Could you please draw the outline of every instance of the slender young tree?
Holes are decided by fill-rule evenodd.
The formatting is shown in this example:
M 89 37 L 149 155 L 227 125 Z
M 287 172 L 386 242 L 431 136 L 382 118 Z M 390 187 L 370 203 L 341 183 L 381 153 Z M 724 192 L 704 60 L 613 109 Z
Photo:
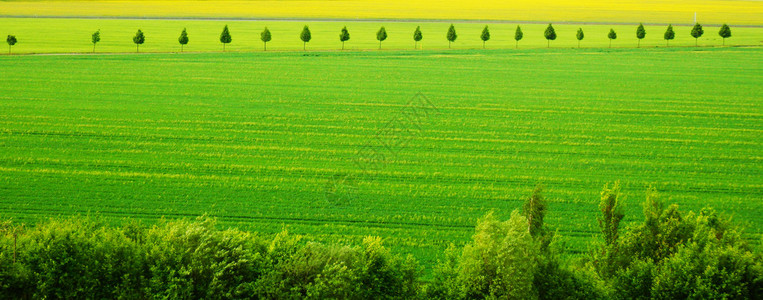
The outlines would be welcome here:
M 270 30 L 269 30 L 266 26 L 263 31 L 261 33 L 261 40 L 263 43 L 264 51 L 267 51 L 267 42 L 271 41 L 272 37 Z
M 339 35 L 339 40 L 341 41 L 342 45 L 342 50 L 344 50 L 344 43 L 350 39 L 350 35 L 348 31 L 346 26 L 344 27 L 343 27 Z
M 306 50 L 306 43 L 310 41 L 311 39 L 311 33 L 307 25 L 306 24 L 303 28 L 302 32 L 300 34 L 300 38 L 303 42 L 303 50 Z
M 386 30 L 384 26 L 382 26 L 376 34 L 376 38 L 379 42 L 379 49 L 383 48 L 382 47 L 382 41 L 386 40 L 387 36 L 387 34 Z
M 232 42 L 232 38 L 229 30 L 227 25 L 225 25 L 222 32 L 221 33 L 220 37 L 220 41 L 223 45 L 223 51 L 225 51 L 225 45 Z
M 578 41 L 578 48 L 580 48 L 580 43 L 584 38 L 584 33 L 582 29 L 583 28 L 579 28 L 576 34 L 576 37 Z
M 133 41 L 136 45 L 136 52 L 139 52 L 139 46 L 145 42 L 145 37 L 143 32 L 139 29 L 136 33 L 134 37 L 133 36 Z
M 555 40 L 557 36 L 553 27 L 552 24 L 549 24 L 544 33 L 544 36 L 547 40 L 547 47 L 550 48 L 550 42 L 551 40 Z
M 516 29 L 514 38 L 515 40 L 515 48 L 518 48 L 518 43 L 523 37 L 523 33 L 519 25 L 518 25 Z
M 665 33 L 664 34 L 664 38 L 666 41 L 666 46 L 669 46 L 669 41 L 674 39 L 675 37 L 675 33 L 672 27 L 672 25 L 669 25 Z
M 488 26 L 486 25 L 483 30 L 480 37 L 483 42 L 483 49 L 485 49 L 485 45 L 486 41 L 490 40 L 490 34 Z
M 413 38 L 415 42 L 415 44 L 414 48 L 416 49 L 418 48 L 417 45 L 422 39 L 423 38 L 422 33 L 419 26 L 418 25 L 413 34 Z
M 609 44 L 609 48 L 611 48 L 612 39 L 613 40 L 617 38 L 617 36 L 616 32 L 612 29 L 611 28 L 609 34 L 608 32 L 608 37 L 610 42 Z
M 719 36 L 721 36 L 723 41 L 723 46 L 725 46 L 725 39 L 731 37 L 731 31 L 730 27 L 726 24 L 723 24 L 719 31 Z
M 696 22 L 691 31 L 691 35 L 695 38 L 695 46 L 698 46 L 698 38 L 702 36 L 704 32 L 702 27 L 703 26 Z
M 453 24 L 451 24 L 449 28 L 446 36 L 449 42 L 449 49 L 451 48 L 451 44 L 453 41 L 454 43 L 457 38 L 457 36 L 455 28 Z
M 189 40 L 186 28 L 184 28 L 181 33 L 178 39 L 178 41 L 181 46 L 181 52 L 183 52 L 184 48 L 184 46 L 188 44 Z
M 98 30 L 92 34 L 91 39 L 92 44 L 93 42 L 93 53 L 95 53 L 95 49 L 96 45 L 100 40 L 100 29 Z
M 640 48 L 640 41 L 645 38 L 646 32 L 644 27 L 643 24 L 640 24 L 637 28 L 636 32 L 636 36 L 638 40 L 638 43 L 637 48 Z
M 6 40 L 8 45 L 9 45 L 9 54 L 11 54 L 11 47 L 14 46 L 17 42 L 17 38 L 13 35 L 8 35 Z

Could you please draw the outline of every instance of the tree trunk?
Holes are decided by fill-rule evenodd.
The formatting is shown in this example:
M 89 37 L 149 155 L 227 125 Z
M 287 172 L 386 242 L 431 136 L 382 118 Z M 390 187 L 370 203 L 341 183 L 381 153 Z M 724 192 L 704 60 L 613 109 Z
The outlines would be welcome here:
M 264 51 L 267 51 L 267 47 L 266 46 L 267 42 L 264 42 Z
M 307 50 L 306 49 L 306 42 L 303 42 L 303 51 Z
M 93 54 L 95 51 L 95 46 L 96 46 L 94 42 L 93 50 Z
M 451 42 L 449 39 L 449 49 L 451 49 Z
M 225 43 L 223 43 L 223 52 L 225 52 Z
M 485 41 L 483 41 L 483 49 L 485 49 Z
M 140 52 L 139 51 L 139 44 L 136 44 L 136 53 Z
M 547 39 L 547 48 L 550 48 L 550 40 Z
M 725 46 L 725 37 L 723 38 L 722 39 L 723 44 L 721 45 Z
M 418 41 L 415 41 L 414 49 L 418 49 L 417 45 Z
M 698 38 L 695 38 L 695 47 L 698 47 Z
M 518 49 L 518 40 L 515 40 L 515 49 Z
M 181 46 L 181 52 L 183 52 L 184 45 L 182 43 Z
M 382 44 L 381 40 L 379 43 L 379 50 L 381 50 Z
M 344 50 L 344 43 L 346 42 L 342 41 L 342 50 Z
M 580 48 L 580 40 L 578 40 L 578 48 Z
M 609 48 L 611 48 L 612 39 L 609 39 Z
M 638 41 L 637 48 L 640 48 L 640 38 Z

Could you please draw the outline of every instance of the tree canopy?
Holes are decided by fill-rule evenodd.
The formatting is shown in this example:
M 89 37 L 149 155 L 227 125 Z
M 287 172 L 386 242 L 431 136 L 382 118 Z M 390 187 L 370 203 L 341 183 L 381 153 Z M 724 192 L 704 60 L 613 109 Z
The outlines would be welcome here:
M 490 34 L 488 26 L 486 25 L 483 30 L 480 37 L 483 42 L 483 48 L 485 48 L 485 42 L 489 40 L 490 40 Z
M 455 28 L 453 24 L 451 24 L 447 32 L 447 36 L 446 34 L 447 39 L 449 42 L 449 49 L 451 46 L 451 44 L 453 41 L 454 43 L 457 38 L 457 36 Z

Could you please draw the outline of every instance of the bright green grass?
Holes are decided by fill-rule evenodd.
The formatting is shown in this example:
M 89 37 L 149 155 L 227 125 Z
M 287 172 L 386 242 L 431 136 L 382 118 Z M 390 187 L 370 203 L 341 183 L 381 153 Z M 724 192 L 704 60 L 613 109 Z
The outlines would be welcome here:
M 558 231 L 573 252 L 585 251 L 595 235 L 599 192 L 605 183 L 620 180 L 626 194 L 627 223 L 642 219 L 640 205 L 647 187 L 653 184 L 667 200 L 691 211 L 710 205 L 747 226 L 746 237 L 758 240 L 763 224 L 763 115 L 762 96 L 763 52 L 760 48 L 676 48 L 672 49 L 578 50 L 563 49 L 277 53 L 15 56 L 0 56 L 0 197 L 0 217 L 30 222 L 57 215 L 98 214 L 116 221 L 128 217 L 151 220 L 208 214 L 227 224 L 272 234 L 287 226 L 292 232 L 322 241 L 359 242 L 366 235 L 383 236 L 387 245 L 431 263 L 450 242 L 461 243 L 470 238 L 476 219 L 493 209 L 506 218 L 540 182 L 551 205 L 547 223 Z M 397 149 L 398 155 L 358 183 L 352 199 L 327 202 L 324 191 L 336 174 L 361 174 L 352 160 L 418 91 L 426 95 L 439 110 L 422 121 L 422 132 Z
M 92 51 L 91 34 L 100 28 L 102 40 L 96 47 L 97 52 L 135 52 L 136 48 L 131 39 L 139 28 L 145 32 L 146 42 L 141 47 L 142 52 L 166 52 L 181 51 L 177 40 L 183 28 L 187 28 L 190 40 L 185 51 L 223 51 L 219 36 L 224 25 L 228 24 L 234 41 L 225 48 L 229 51 L 262 51 L 263 45 L 260 39 L 260 33 L 266 25 L 271 30 L 273 39 L 268 45 L 268 50 L 302 50 L 302 43 L 298 36 L 305 24 L 310 26 L 313 39 L 307 46 L 307 50 L 338 50 L 341 46 L 338 37 L 342 27 L 347 26 L 352 38 L 345 45 L 347 49 L 379 49 L 376 33 L 381 26 L 385 26 L 389 37 L 381 46 L 385 49 L 414 49 L 412 35 L 416 26 L 421 26 L 424 38 L 421 44 L 424 49 L 447 49 L 446 33 L 450 23 L 358 22 L 234 21 L 172 20 L 57 19 L 34 19 L 0 18 L 0 35 L 15 34 L 20 42 L 12 48 L 14 53 L 63 53 Z M 636 25 L 588 25 L 556 24 L 558 38 L 550 43 L 552 47 L 577 47 L 576 30 L 583 27 L 586 37 L 581 43 L 582 47 L 609 47 L 607 35 L 610 28 L 615 28 L 619 38 L 612 42 L 612 47 L 637 47 Z M 477 23 L 456 24 L 458 39 L 451 45 L 455 49 L 482 48 L 480 34 L 485 24 Z M 515 48 L 514 34 L 517 24 L 489 24 L 492 38 L 487 44 L 488 49 Z M 732 37 L 726 40 L 726 45 L 762 45 L 763 28 L 745 28 L 732 26 Z M 547 25 L 535 24 L 521 24 L 525 37 L 519 43 L 519 48 L 544 48 L 548 46 L 543 34 Z M 662 47 L 666 45 L 663 36 L 666 26 L 646 26 L 647 36 L 641 43 L 641 47 Z M 695 41 L 690 35 L 691 27 L 675 26 L 676 39 L 670 42 L 671 46 L 694 46 Z M 704 35 L 698 41 L 700 46 L 720 46 L 722 42 L 717 33 L 720 28 L 707 26 Z

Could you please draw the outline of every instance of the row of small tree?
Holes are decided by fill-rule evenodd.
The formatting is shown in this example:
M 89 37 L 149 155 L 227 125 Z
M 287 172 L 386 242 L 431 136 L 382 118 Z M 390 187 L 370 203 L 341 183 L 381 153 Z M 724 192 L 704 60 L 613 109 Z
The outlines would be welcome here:
M 232 37 L 229 28 L 225 25 L 219 39 L 223 46 L 223 51 L 225 51 L 225 45 L 232 42 Z M 303 43 L 303 50 L 306 50 L 306 44 L 311 41 L 312 37 L 309 27 L 306 24 L 300 34 L 300 39 Z M 557 35 L 552 24 L 549 24 L 544 32 L 544 36 L 547 40 L 547 47 L 550 47 L 550 42 L 556 39 Z M 695 38 L 695 46 L 698 46 L 697 39 L 705 33 L 701 24 L 697 23 L 692 27 L 691 36 Z M 145 41 L 145 35 L 139 28 L 132 40 L 136 45 L 136 52 L 139 52 L 139 48 Z M 263 43 L 264 50 L 267 50 L 267 43 L 272 40 L 272 34 L 266 26 L 261 33 L 260 38 Z M 455 42 L 458 36 L 455 27 L 452 23 L 447 32 L 446 36 L 450 49 L 451 43 Z M 388 36 L 386 29 L 383 25 L 376 33 L 376 38 L 379 42 L 379 49 L 382 49 L 382 42 L 386 40 Z M 186 29 L 184 27 L 178 39 L 182 52 L 185 45 L 189 44 L 189 37 Z M 718 33 L 723 39 L 723 45 L 725 45 L 725 39 L 731 37 L 731 32 L 730 28 L 727 24 L 723 24 Z M 339 36 L 343 51 L 345 42 L 350 40 L 350 34 L 346 26 L 341 29 Z M 418 49 L 418 43 L 423 39 L 423 35 L 419 25 L 417 26 L 413 34 L 414 48 Z M 646 37 L 646 31 L 642 23 L 636 28 L 636 36 L 638 40 L 638 47 L 640 47 L 640 41 Z M 488 25 L 483 28 L 480 38 L 483 43 L 483 48 L 486 48 L 486 43 L 491 37 Z M 671 24 L 666 30 L 663 36 L 668 46 L 670 40 L 675 39 L 675 33 Z M 520 26 L 517 26 L 514 37 L 517 49 L 519 41 L 523 39 L 524 35 Z M 100 29 L 92 34 L 93 53 L 96 45 L 101 40 L 100 33 Z M 7 40 L 9 47 L 9 54 L 11 51 L 11 47 L 17 43 L 17 38 L 13 35 L 8 35 Z M 576 38 L 580 48 L 580 41 L 584 40 L 585 35 L 582 28 L 579 28 L 576 34 Z M 611 28 L 607 36 L 610 41 L 609 45 L 611 48 L 612 40 L 617 39 L 617 33 Z

